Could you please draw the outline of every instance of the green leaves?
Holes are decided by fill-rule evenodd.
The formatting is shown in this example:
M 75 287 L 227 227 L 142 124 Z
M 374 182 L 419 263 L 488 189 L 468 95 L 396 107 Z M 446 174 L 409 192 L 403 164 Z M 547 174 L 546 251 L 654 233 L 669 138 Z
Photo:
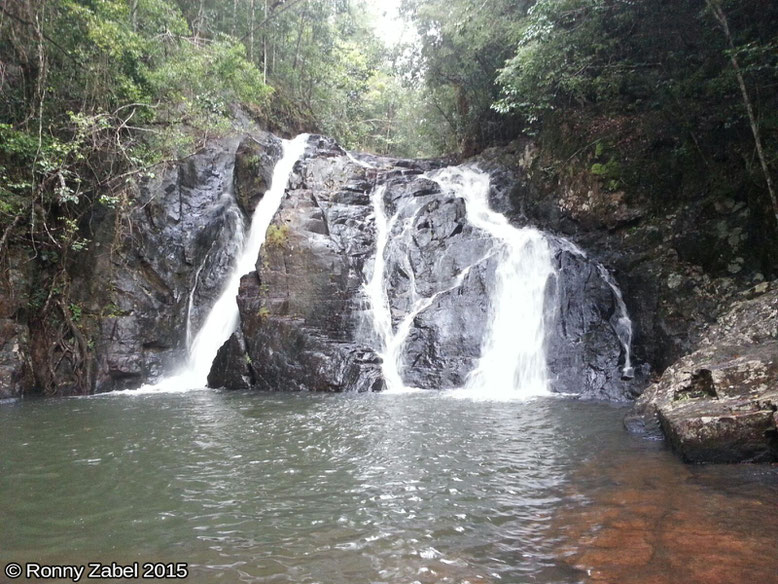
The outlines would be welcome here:
M 232 101 L 261 106 L 266 104 L 272 90 L 263 82 L 261 72 L 247 60 L 244 47 L 233 40 L 222 37 L 216 40 L 202 44 L 184 40 L 178 41 L 175 53 L 148 73 L 149 85 L 155 98 L 162 102 L 167 115 L 193 123 L 204 123 L 210 119 L 215 122 L 228 115 L 228 106 Z

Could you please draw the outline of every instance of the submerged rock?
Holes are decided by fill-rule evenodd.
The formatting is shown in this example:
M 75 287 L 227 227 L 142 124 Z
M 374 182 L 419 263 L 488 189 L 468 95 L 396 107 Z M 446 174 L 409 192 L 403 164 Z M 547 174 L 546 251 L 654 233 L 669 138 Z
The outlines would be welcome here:
M 648 388 L 638 401 L 627 421 L 627 427 L 635 431 L 661 429 L 677 452 L 688 462 L 761 462 L 778 460 L 778 433 L 776 429 L 778 405 L 778 286 L 765 283 L 748 292 L 707 331 L 698 350 L 684 357 L 667 369 L 658 382 Z

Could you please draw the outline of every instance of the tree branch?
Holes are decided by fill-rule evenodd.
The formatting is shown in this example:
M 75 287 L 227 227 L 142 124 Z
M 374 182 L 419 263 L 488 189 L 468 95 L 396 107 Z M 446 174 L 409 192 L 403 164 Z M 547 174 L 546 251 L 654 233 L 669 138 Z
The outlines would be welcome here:
M 706 0 L 706 3 L 712 12 L 725 36 L 730 49 L 730 61 L 733 68 L 747 113 L 751 130 L 754 138 L 757 153 L 767 186 L 768 192 L 777 224 L 778 226 L 778 202 L 769 168 L 764 153 L 759 131 L 759 128 L 741 68 L 737 59 L 735 45 L 728 24 L 728 20 L 718 0 Z
M 285 5 L 278 11 L 273 13 L 251 29 L 238 40 L 243 42 L 254 32 L 255 32 L 271 21 L 285 11 L 303 1 L 304 0 L 294 0 Z M 281 5 L 277 3 L 275 6 Z

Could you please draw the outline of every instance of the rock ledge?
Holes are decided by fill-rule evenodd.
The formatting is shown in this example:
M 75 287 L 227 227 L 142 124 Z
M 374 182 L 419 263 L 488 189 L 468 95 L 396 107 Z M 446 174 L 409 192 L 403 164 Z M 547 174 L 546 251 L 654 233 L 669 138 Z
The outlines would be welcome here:
M 778 283 L 763 283 L 750 289 L 707 331 L 698 350 L 682 358 L 666 370 L 659 381 L 646 390 L 625 422 L 630 431 L 662 431 L 676 451 L 688 462 L 761 462 L 778 461 L 778 292 Z

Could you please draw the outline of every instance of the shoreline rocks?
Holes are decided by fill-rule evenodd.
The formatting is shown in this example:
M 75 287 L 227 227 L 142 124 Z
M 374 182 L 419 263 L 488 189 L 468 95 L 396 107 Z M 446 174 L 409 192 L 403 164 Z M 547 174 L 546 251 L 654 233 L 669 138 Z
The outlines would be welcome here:
M 630 431 L 651 433 L 661 429 L 675 451 L 687 462 L 778 462 L 778 344 L 778 284 L 763 283 L 747 291 L 704 335 L 699 349 L 682 358 L 666 370 L 657 383 L 650 386 L 637 401 L 624 423 Z

